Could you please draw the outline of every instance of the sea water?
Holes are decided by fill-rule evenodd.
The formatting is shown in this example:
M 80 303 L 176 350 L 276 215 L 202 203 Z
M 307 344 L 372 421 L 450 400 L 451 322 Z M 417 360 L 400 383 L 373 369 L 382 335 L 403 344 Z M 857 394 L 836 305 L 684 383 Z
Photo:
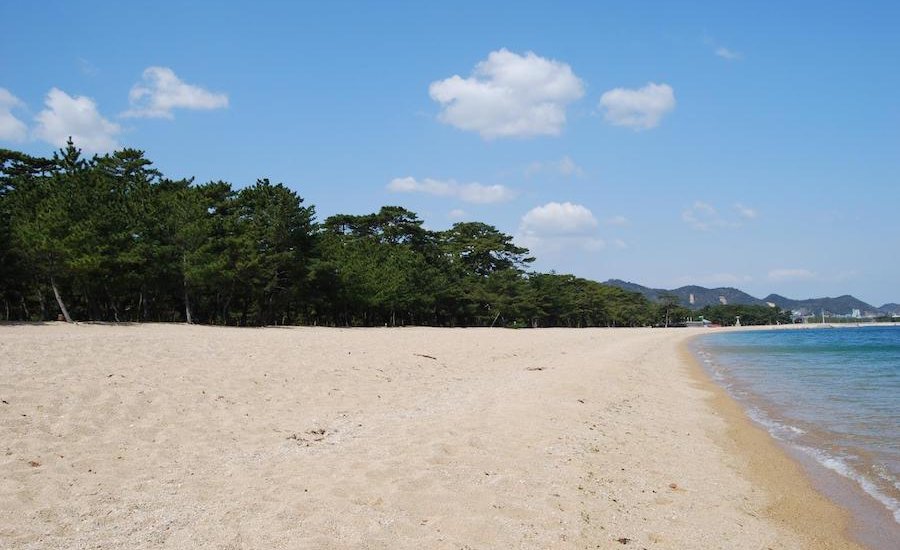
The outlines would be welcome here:
M 851 481 L 900 524 L 900 326 L 862 328 L 826 328 L 802 330 L 768 330 L 711 334 L 696 340 L 695 350 L 711 375 L 745 406 L 749 416 L 767 429 L 772 436 L 829 471 Z M 896 532 L 894 524 L 889 531 Z

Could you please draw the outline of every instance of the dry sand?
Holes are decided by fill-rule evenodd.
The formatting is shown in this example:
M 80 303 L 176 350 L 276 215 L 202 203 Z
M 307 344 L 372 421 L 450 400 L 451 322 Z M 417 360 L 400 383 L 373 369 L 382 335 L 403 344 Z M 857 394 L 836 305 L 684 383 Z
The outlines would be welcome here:
M 799 470 L 684 354 L 683 343 L 696 330 L 606 329 L 595 330 L 224 328 L 169 325 L 118 326 L 0 325 L 0 548 L 544 548 L 851 548 L 842 536 L 847 515 L 814 492 Z

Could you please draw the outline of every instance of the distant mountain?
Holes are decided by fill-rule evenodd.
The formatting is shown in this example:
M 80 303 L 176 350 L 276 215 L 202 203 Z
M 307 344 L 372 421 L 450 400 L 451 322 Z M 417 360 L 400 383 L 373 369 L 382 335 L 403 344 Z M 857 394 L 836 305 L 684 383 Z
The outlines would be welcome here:
M 817 314 L 823 311 L 834 314 L 849 314 L 856 308 L 863 314 L 868 313 L 878 313 L 879 309 L 850 295 L 845 295 L 833 298 L 829 297 L 800 300 L 794 300 L 773 293 L 763 300 L 774 303 L 784 310 L 799 311 L 805 314 Z
M 660 296 L 667 293 L 677 296 L 680 304 L 693 309 L 699 309 L 709 305 L 717 305 L 723 303 L 739 305 L 765 305 L 765 302 L 738 289 L 730 287 L 715 288 L 711 289 L 694 285 L 685 286 L 670 290 L 649 288 L 638 284 L 615 279 L 610 279 L 605 284 L 641 294 L 652 301 L 658 301 Z M 693 302 L 690 300 L 693 295 Z
M 681 305 L 694 309 L 700 309 L 709 305 L 716 305 L 723 302 L 736 305 L 766 305 L 771 303 L 786 311 L 800 311 L 805 314 L 818 314 L 823 310 L 830 314 L 843 315 L 850 314 L 856 308 L 864 315 L 868 313 L 900 314 L 900 304 L 890 303 L 877 308 L 850 295 L 800 300 L 791 299 L 777 294 L 771 294 L 762 300 L 754 297 L 738 289 L 730 287 L 708 288 L 692 285 L 669 290 L 646 287 L 638 284 L 616 279 L 609 279 L 605 284 L 641 294 L 651 301 L 659 301 L 661 295 L 667 293 L 677 296 Z M 693 304 L 690 300 L 693 295 Z

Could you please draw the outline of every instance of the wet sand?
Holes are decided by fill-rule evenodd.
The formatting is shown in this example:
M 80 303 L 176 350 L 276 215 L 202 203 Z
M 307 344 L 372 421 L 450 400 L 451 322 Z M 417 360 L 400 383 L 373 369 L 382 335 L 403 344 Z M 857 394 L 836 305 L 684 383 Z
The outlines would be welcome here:
M 594 330 L 227 328 L 168 325 L 112 326 L 0 325 L 0 547 L 21 548 L 773 548 L 855 548 L 844 536 L 848 515 L 813 490 L 799 468 L 708 378 L 685 351 L 684 340 L 703 330 L 603 329 Z

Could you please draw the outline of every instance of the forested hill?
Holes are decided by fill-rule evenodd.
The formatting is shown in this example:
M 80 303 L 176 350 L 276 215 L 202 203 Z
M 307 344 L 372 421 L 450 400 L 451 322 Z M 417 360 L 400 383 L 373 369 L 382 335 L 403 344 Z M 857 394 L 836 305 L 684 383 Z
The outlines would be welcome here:
M 845 295 L 833 298 L 829 297 L 798 300 L 791 299 L 775 294 L 771 294 L 764 299 L 773 303 L 784 309 L 801 311 L 805 314 L 818 314 L 823 311 L 836 314 L 849 314 L 856 308 L 862 313 L 889 313 L 849 295 Z
M 824 310 L 829 313 L 841 315 L 849 314 L 855 309 L 859 309 L 861 313 L 892 314 L 900 311 L 898 304 L 886 304 L 879 308 L 875 307 L 849 295 L 832 298 L 828 297 L 799 300 L 787 298 L 773 293 L 762 299 L 756 298 L 738 289 L 727 287 L 713 289 L 697 286 L 686 286 L 670 290 L 645 287 L 638 284 L 614 279 L 610 279 L 605 284 L 641 294 L 650 301 L 659 302 L 664 295 L 676 296 L 680 304 L 695 310 L 708 306 L 713 306 L 721 303 L 721 297 L 730 305 L 765 305 L 771 303 L 786 311 L 800 311 L 805 314 L 817 314 Z M 694 304 L 690 303 L 690 295 L 694 295 Z
M 630 291 L 640 293 L 651 301 L 659 301 L 662 295 L 673 295 L 677 297 L 680 304 L 691 309 L 701 309 L 707 306 L 721 305 L 723 297 L 727 304 L 738 305 L 767 305 L 763 301 L 735 288 L 725 287 L 712 289 L 694 285 L 685 286 L 671 290 L 650 288 L 638 284 L 615 279 L 611 279 L 604 283 Z M 691 304 L 691 294 L 695 300 Z

